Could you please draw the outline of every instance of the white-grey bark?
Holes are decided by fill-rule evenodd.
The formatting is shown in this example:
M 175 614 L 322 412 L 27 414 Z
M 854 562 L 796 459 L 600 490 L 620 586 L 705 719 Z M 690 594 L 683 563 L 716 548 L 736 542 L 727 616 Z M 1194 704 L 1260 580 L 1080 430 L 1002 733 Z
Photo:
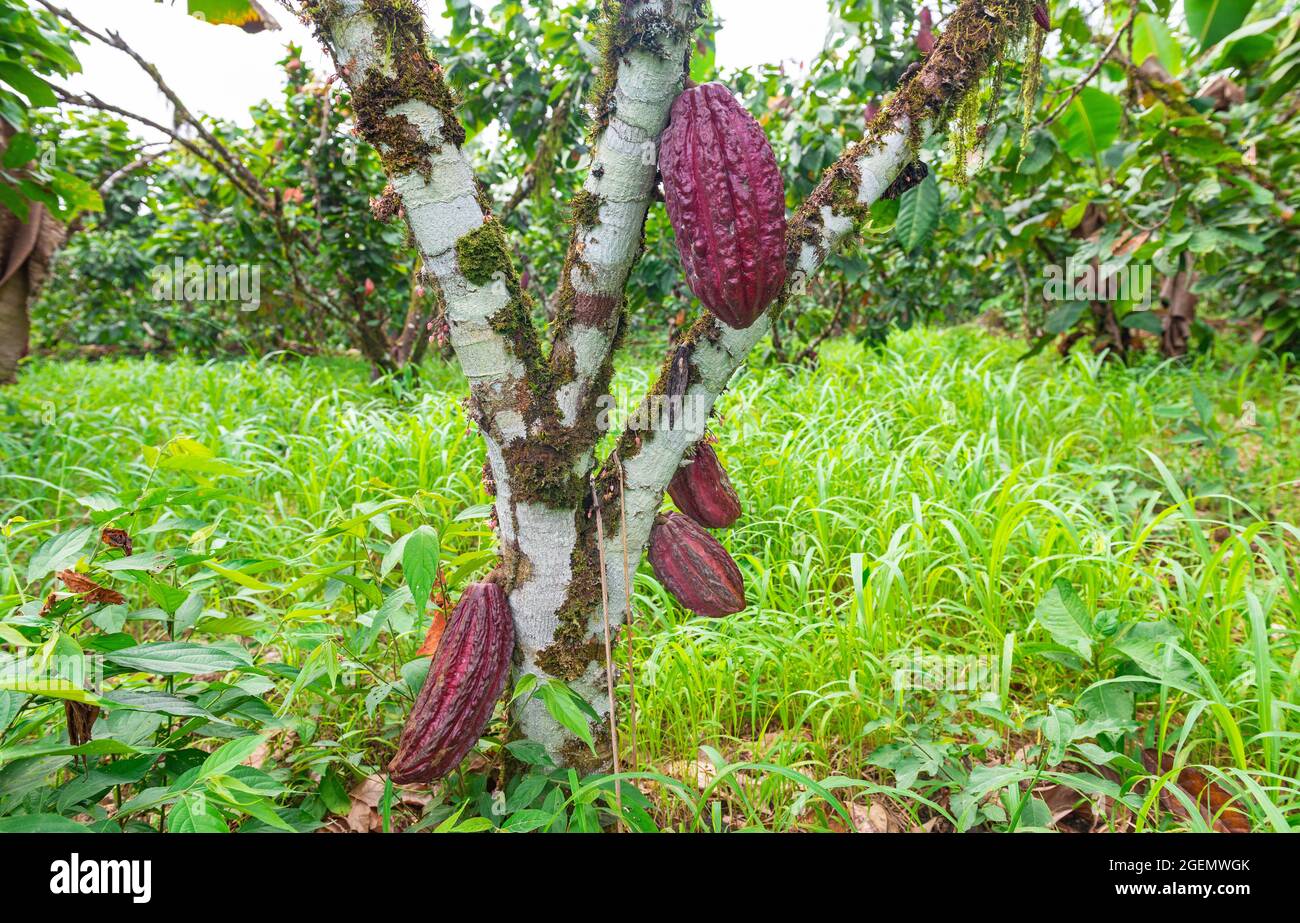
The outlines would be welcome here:
M 499 536 L 509 573 L 520 671 L 546 678 L 558 631 L 578 629 L 565 677 L 600 715 L 607 715 L 603 654 L 587 653 L 602 630 L 602 609 L 587 587 L 575 610 L 575 562 L 595 567 L 585 554 L 592 531 L 581 492 L 561 503 L 542 495 L 526 474 L 545 464 L 528 455 L 514 477 L 511 458 L 532 447 L 552 453 L 565 474 L 582 484 L 593 469 L 592 446 L 561 437 L 579 432 L 599 411 L 592 392 L 606 386 L 609 353 L 620 322 L 624 289 L 638 251 L 655 178 L 659 138 L 682 83 L 685 54 L 698 11 L 694 0 L 628 0 L 616 7 L 618 22 L 601 24 L 617 40 L 606 63 L 618 78 L 602 100 L 601 123 L 583 196 L 574 207 L 575 223 L 551 359 L 567 359 L 570 376 L 541 402 L 535 396 L 536 333 L 490 322 L 511 303 L 514 276 L 476 284 L 458 258 L 457 248 L 493 220 L 479 200 L 470 167 L 458 146 L 447 140 L 450 111 L 416 97 L 390 104 L 383 118 L 404 117 L 430 152 L 425 163 L 389 171 L 392 188 L 400 199 L 428 270 L 446 296 L 452 344 L 472 386 L 471 410 L 483 433 L 496 489 Z M 784 309 L 915 155 L 915 143 L 952 99 L 958 99 L 1003 47 L 1020 11 L 999 10 L 1000 26 L 990 31 L 981 21 L 992 15 L 975 0 L 966 0 L 949 21 L 981 22 L 980 39 L 967 49 L 943 37 L 916 79 L 924 94 L 894 98 L 884 125 L 827 174 L 808 204 L 794 217 L 787 288 L 772 310 Z M 702 436 L 704 417 L 770 325 L 770 313 L 745 330 L 735 330 L 708 316 L 694 329 L 691 384 L 684 397 L 686 427 L 631 426 L 624 439 L 637 438 L 623 465 L 626 540 L 632 573 L 638 568 L 666 487 L 687 452 Z M 354 88 L 354 104 L 364 109 L 356 89 L 371 75 L 397 76 L 390 55 L 392 37 L 381 33 L 363 0 L 331 0 L 323 31 L 340 71 Z M 533 699 L 514 715 L 522 734 L 541 743 L 561 764 L 575 761 L 574 739 Z M 603 548 L 612 626 L 626 618 L 622 534 L 608 528 Z M 442 74 L 421 49 L 415 56 L 440 84 Z M 608 489 L 618 462 L 607 461 L 599 482 Z M 390 135 L 375 129 L 371 138 L 387 156 Z M 656 419 L 649 397 L 634 420 Z M 560 624 L 565 608 L 583 624 Z M 914 133 L 910 118 L 925 123 Z

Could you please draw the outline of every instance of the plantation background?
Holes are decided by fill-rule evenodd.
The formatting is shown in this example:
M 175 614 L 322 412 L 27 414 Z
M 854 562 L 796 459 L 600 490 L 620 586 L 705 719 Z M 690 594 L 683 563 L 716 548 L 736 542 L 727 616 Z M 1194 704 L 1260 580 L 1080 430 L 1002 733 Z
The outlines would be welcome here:
M 403 224 L 374 203 L 387 182 L 378 156 L 352 134 L 348 92 L 286 48 L 283 79 L 245 127 L 177 116 L 184 138 L 199 124 L 248 171 L 218 167 L 181 143 L 147 144 L 120 115 L 65 98 L 47 106 L 0 87 L 0 114 L 33 141 L 29 160 L 4 157 L 5 178 L 70 230 L 32 307 L 32 353 L 0 398 L 0 831 L 842 830 L 1294 830 L 1300 817 L 1300 472 L 1296 185 L 1300 19 L 1293 3 L 1129 3 L 1053 3 L 1043 53 L 1018 48 L 922 153 L 930 174 L 897 201 L 878 203 L 864 237 L 837 254 L 733 381 L 710 428 L 745 511 L 722 539 L 744 574 L 749 606 L 727 620 L 692 618 L 643 565 L 635 576 L 633 626 L 615 637 L 621 775 L 558 770 L 535 743 L 509 735 L 502 709 L 463 768 L 436 786 L 394 786 L 385 771 L 427 669 L 440 620 L 497 558 L 482 445 L 463 412 L 466 391 Z M 488 194 L 507 226 L 540 324 L 548 323 L 589 143 L 585 105 L 597 76 L 595 3 L 448 2 L 437 42 Z M 956 5 L 834 0 L 827 50 L 817 61 L 717 73 L 713 22 L 694 49 L 691 78 L 724 81 L 762 123 L 783 167 L 790 204 L 800 203 L 913 65 Z M 655 206 L 628 290 L 628 349 L 611 389 L 626 412 L 653 381 L 665 348 L 700 311 L 684 282 L 668 217 Z M 261 307 L 155 299 L 150 269 L 178 257 L 261 268 Z M 1069 259 L 1156 270 L 1155 302 L 1046 299 L 1042 282 Z M 40 4 L 2 0 L 5 23 L 25 13 L 62 52 L 15 58 L 56 83 L 78 45 Z M 102 692 L 34 685 L 25 669 L 88 655 L 105 670 Z M 590 741 L 586 704 L 558 683 L 506 693 L 540 698 L 559 722 Z

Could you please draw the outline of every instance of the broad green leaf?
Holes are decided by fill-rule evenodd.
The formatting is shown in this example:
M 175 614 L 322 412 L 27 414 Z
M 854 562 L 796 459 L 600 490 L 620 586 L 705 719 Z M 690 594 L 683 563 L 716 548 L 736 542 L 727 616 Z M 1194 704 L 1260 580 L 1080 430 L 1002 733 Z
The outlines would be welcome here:
M 1217 59 L 1219 66 L 1233 66 L 1243 68 L 1272 56 L 1275 52 L 1278 39 L 1274 32 L 1287 19 L 1283 15 L 1250 23 L 1237 29 L 1222 40 L 1222 47 Z
M 115 560 L 100 562 L 95 565 L 106 572 L 143 572 L 158 573 L 165 569 L 172 561 L 172 556 L 165 552 L 142 552 Z
M 437 574 L 440 551 L 440 540 L 437 532 L 426 525 L 418 528 L 407 537 L 402 554 L 403 572 L 418 614 L 422 614 L 427 607 Z
M 205 794 L 198 792 L 188 792 L 179 799 L 166 816 L 166 831 L 172 833 L 229 833 L 229 826 L 219 810 Z
M 0 691 L 40 695 L 58 699 L 79 702 L 87 704 L 96 704 L 100 701 L 99 696 L 71 680 L 54 677 L 31 676 L 26 674 L 10 675 L 0 673 Z
M 905 192 L 900 198 L 895 230 L 896 238 L 904 251 L 911 253 L 929 241 L 937 224 L 940 206 L 940 194 L 938 185 L 931 172 L 924 180 Z
M 25 165 L 35 158 L 38 148 L 35 140 L 31 135 L 24 132 L 13 136 L 4 152 L 3 159 L 0 164 L 7 169 L 16 169 Z
M 1034 618 L 1051 636 L 1056 643 L 1067 648 L 1087 661 L 1091 661 L 1092 652 L 1091 629 L 1091 619 L 1084 603 L 1067 581 L 1058 578 L 1035 609 Z
M 19 833 L 67 833 L 84 834 L 90 832 L 88 828 L 72 820 L 57 814 L 36 814 L 34 815 L 17 815 L 0 818 L 0 834 Z
M 1149 310 L 1133 311 L 1123 317 L 1121 321 L 1122 326 L 1131 329 L 1137 329 L 1157 335 L 1161 334 L 1163 330 L 1163 323 L 1161 317 L 1153 311 Z
M 88 526 L 54 535 L 36 549 L 29 562 L 27 572 L 28 583 L 42 579 L 50 573 L 72 567 L 79 560 L 86 546 L 95 534 L 94 528 Z
M 226 774 L 249 758 L 264 741 L 265 737 L 261 735 L 251 734 L 228 742 L 211 753 L 201 765 L 196 782 Z
M 1177 685 L 1195 685 L 1195 675 L 1179 652 L 1180 631 L 1165 622 L 1141 622 L 1132 624 L 1113 643 L 1115 648 L 1133 660 L 1142 671 L 1155 679 Z
M 164 675 L 181 674 L 196 674 L 227 671 L 250 665 L 247 656 L 240 657 L 226 649 L 185 642 L 159 642 L 143 644 L 104 654 L 105 659 L 120 666 L 136 670 Z
M 232 568 L 228 568 L 211 561 L 205 561 L 203 565 L 224 577 L 242 586 L 259 591 L 268 591 L 277 589 L 271 585 Z
M 0 61 L 0 79 L 27 97 L 32 107 L 51 107 L 57 105 L 58 100 L 50 86 L 46 81 L 22 65 L 6 61 Z
M 585 742 L 591 750 L 595 753 L 594 740 L 584 709 L 577 702 L 578 696 L 565 684 L 557 680 L 551 680 L 541 685 L 538 694 L 552 717 L 560 724 Z
M 109 739 L 95 739 L 80 745 L 73 745 L 59 742 L 18 745 L 0 748 L 0 763 L 20 759 L 53 756 L 87 756 L 128 755 L 140 752 L 138 749 L 120 741 Z
M 1121 103 L 1111 95 L 1090 86 L 1086 88 L 1072 101 L 1056 124 L 1064 152 L 1072 157 L 1089 156 L 1096 160 L 1116 139 L 1123 111 Z
M 1132 53 L 1134 63 L 1139 66 L 1151 57 L 1155 57 L 1164 70 L 1172 76 L 1176 77 L 1182 73 L 1184 66 L 1182 51 L 1164 20 L 1150 13 L 1143 12 L 1135 18 L 1132 33 L 1133 44 Z
M 103 702 L 108 707 L 119 706 L 130 709 L 186 717 L 200 717 L 216 721 L 215 715 L 190 700 L 155 690 L 137 689 L 115 689 L 102 694 Z
M 1185 0 L 1185 12 L 1190 33 L 1202 49 L 1212 46 L 1239 28 L 1245 20 L 1254 4 L 1254 0 Z

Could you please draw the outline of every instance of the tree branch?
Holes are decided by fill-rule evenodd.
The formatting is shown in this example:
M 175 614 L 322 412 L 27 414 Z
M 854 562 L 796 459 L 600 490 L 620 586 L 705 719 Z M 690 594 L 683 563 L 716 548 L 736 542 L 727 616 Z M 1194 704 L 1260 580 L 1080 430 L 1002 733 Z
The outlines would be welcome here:
M 270 208 L 269 203 L 246 185 L 238 174 L 231 170 L 227 164 L 200 146 L 175 131 L 151 119 L 107 102 L 88 92 L 76 94 L 54 85 L 54 92 L 64 102 L 71 105 L 94 109 L 123 116 L 160 132 L 223 175 L 244 195 L 256 204 L 265 209 Z
M 1100 71 L 1102 67 L 1115 51 L 1126 33 L 1132 28 L 1139 9 L 1135 1 L 1129 16 L 1113 37 L 1109 45 L 1081 80 L 1074 85 L 1068 97 L 1049 114 L 1041 123 L 1041 127 L 1050 126 L 1069 106 Z
M 898 90 L 861 140 L 850 146 L 838 162 L 826 170 L 818 186 L 787 224 L 787 263 L 791 273 L 784 292 L 759 320 L 743 331 L 728 327 L 707 313 L 683 337 L 692 373 L 683 400 L 682 426 L 663 428 L 659 410 L 671 356 L 651 393 L 634 414 L 599 476 L 607 496 L 617 490 L 620 462 L 624 472 L 625 521 L 629 548 L 639 559 L 662 501 L 663 492 L 690 448 L 702 437 L 707 417 L 739 367 L 795 293 L 801 293 L 831 252 L 861 225 L 869 221 L 869 207 L 885 194 L 899 192 L 894 184 L 903 168 L 912 162 L 923 139 L 946 123 L 955 106 L 1030 23 L 1031 5 L 1027 0 L 963 0 L 920 71 Z M 609 565 L 607 571 L 615 623 L 623 618 L 624 583 L 621 568 Z M 606 560 L 617 561 L 620 549 L 607 540 Z
M 191 126 L 199 136 L 231 170 L 239 174 L 250 191 L 250 197 L 267 211 L 271 208 L 270 197 L 257 179 L 239 158 L 235 157 L 215 135 L 195 117 L 165 81 L 157 67 L 142 57 L 117 32 L 100 33 L 79 20 L 69 11 L 56 6 L 48 0 L 37 0 L 42 6 L 80 31 L 95 38 L 101 42 L 125 53 L 147 74 L 172 105 L 177 119 Z
M 668 122 L 671 106 L 683 87 L 691 38 L 703 15 L 698 3 L 668 0 L 628 0 L 620 4 L 605 2 L 601 22 L 602 60 L 593 107 L 593 152 L 588 177 L 572 205 L 573 230 L 557 296 L 551 364 L 557 387 L 556 397 L 564 426 L 576 427 L 589 415 L 594 403 L 608 388 L 612 368 L 609 360 L 624 326 L 624 292 L 630 273 L 640 255 L 646 217 L 656 182 L 659 139 Z M 594 448 L 593 433 L 584 449 Z

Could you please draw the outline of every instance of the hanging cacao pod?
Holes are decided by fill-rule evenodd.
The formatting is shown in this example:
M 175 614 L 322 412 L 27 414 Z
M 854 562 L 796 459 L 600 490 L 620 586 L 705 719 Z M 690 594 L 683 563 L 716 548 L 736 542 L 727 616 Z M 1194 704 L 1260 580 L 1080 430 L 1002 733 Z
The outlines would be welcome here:
M 933 19 L 928 7 L 922 7 L 919 13 L 919 27 L 915 39 L 916 48 L 924 55 L 928 55 L 934 49 L 936 42 L 933 32 Z
M 668 513 L 657 520 L 651 532 L 648 556 L 656 577 L 680 604 L 699 615 L 719 618 L 745 609 L 746 601 L 742 576 L 737 565 L 720 543 L 690 518 L 680 513 Z
M 1036 24 L 1044 31 L 1050 31 L 1051 27 L 1049 13 L 1045 3 L 1035 3 L 1033 10 L 1033 14 Z
M 514 642 L 514 628 L 506 594 L 500 586 L 490 581 L 469 585 L 452 613 L 438 646 L 426 680 L 402 732 L 397 753 L 388 768 L 394 783 L 426 783 L 442 777 L 456 768 L 484 731 L 508 677 Z
M 779 294 L 786 280 L 785 197 L 783 180 L 774 154 L 760 125 L 723 85 L 712 83 L 686 89 L 673 104 L 670 125 L 662 136 L 660 162 L 665 202 L 689 286 L 704 305 L 727 325 L 741 330 L 750 326 Z
M 694 457 L 687 463 L 679 467 L 668 487 L 668 493 L 681 511 L 702 526 L 713 529 L 730 527 L 742 513 L 739 500 L 727 474 L 711 445 L 703 440 L 697 445 Z

